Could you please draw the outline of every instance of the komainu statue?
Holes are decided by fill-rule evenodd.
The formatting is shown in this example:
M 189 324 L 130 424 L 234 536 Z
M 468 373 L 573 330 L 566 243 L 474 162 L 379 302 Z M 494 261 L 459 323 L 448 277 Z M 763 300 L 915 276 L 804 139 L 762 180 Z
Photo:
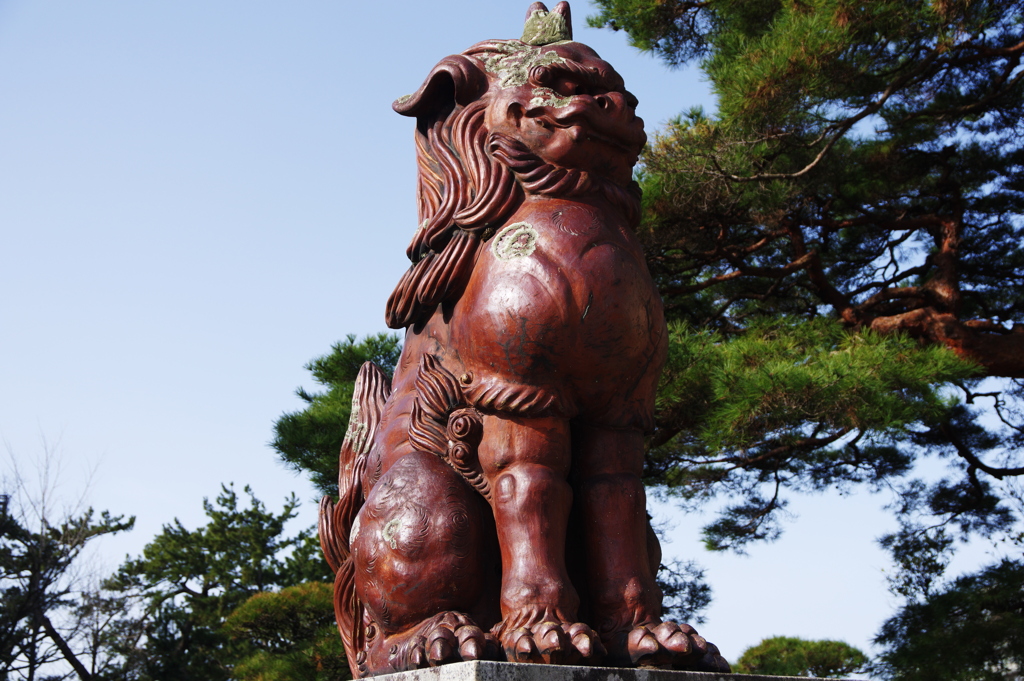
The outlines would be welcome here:
M 633 231 L 639 220 L 640 191 L 631 174 L 646 139 L 634 96 L 624 89 L 623 79 L 590 48 L 572 41 L 569 6 L 563 1 L 550 12 L 539 1 L 530 7 L 522 40 L 486 40 L 436 65 L 418 91 L 394 103 L 396 112 L 416 119 L 419 225 L 407 253 L 412 263 L 386 304 L 387 325 L 406 329 L 404 349 L 391 381 L 371 362 L 363 367 L 356 385 L 350 426 L 340 456 L 340 501 L 324 498 L 320 513 L 320 542 L 334 572 L 337 620 L 354 675 L 360 677 L 472 659 L 728 671 L 717 650 L 688 626 L 661 619 L 661 593 L 655 581 L 661 550 L 648 522 L 641 476 L 645 433 L 652 429 L 656 383 L 666 355 L 667 334 L 661 302 Z

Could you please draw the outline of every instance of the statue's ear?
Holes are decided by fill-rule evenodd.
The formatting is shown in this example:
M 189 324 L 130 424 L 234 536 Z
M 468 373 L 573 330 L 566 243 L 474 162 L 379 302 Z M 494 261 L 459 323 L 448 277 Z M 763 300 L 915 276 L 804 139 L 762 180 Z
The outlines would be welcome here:
M 452 109 L 455 104 L 466 105 L 478 99 L 487 89 L 487 78 L 477 63 L 463 55 L 454 55 L 445 58 L 432 70 L 421 87 L 415 93 L 400 98 L 393 103 L 393 109 L 400 114 L 420 118 Z

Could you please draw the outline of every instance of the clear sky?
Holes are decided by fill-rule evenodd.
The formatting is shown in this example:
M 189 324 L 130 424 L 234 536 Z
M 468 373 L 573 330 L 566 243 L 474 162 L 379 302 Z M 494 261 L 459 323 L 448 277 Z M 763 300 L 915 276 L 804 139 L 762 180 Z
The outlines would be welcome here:
M 415 226 L 413 122 L 390 111 L 392 99 L 415 90 L 437 60 L 483 39 L 519 37 L 528 0 L 378 2 L 223 0 L 0 1 L 0 437 L 23 464 L 39 454 L 44 439 L 62 451 L 66 465 L 63 492 L 72 496 L 85 486 L 86 471 L 95 468 L 88 499 L 96 507 L 139 517 L 132 534 L 105 542 L 103 559 L 111 569 L 177 516 L 190 528 L 203 522 L 201 499 L 215 496 L 222 481 L 248 485 L 274 509 L 292 491 L 311 502 L 312 487 L 279 465 L 268 443 L 275 418 L 300 406 L 295 387 L 314 388 L 302 366 L 346 335 L 382 331 L 385 300 L 407 265 L 404 250 Z M 886 558 L 872 540 L 890 527 L 881 496 L 797 500 L 796 517 L 779 543 L 752 549 L 749 556 L 709 555 L 699 545 L 697 529 L 703 521 L 659 504 L 658 516 L 676 523 L 666 555 L 696 559 L 706 566 L 717 598 L 701 631 L 731 658 L 768 635 L 839 638 L 864 648 L 895 603 L 885 589 Z M 674 71 L 627 46 L 624 35 L 585 27 L 589 4 L 575 0 L 575 35 L 614 65 L 637 96 L 650 135 L 672 116 L 696 104 L 714 107 L 706 86 L 695 71 Z M 301 521 L 313 523 L 315 506 L 306 502 Z

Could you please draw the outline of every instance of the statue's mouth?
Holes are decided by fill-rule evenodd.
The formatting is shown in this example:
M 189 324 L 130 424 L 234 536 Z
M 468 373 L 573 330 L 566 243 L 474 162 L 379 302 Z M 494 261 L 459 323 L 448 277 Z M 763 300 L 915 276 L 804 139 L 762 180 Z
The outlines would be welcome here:
M 635 157 L 639 155 L 645 141 L 645 135 L 641 131 L 639 135 L 632 125 L 613 125 L 596 126 L 592 118 L 584 114 L 576 113 L 561 117 L 556 117 L 535 110 L 526 114 L 532 118 L 539 119 L 552 128 L 557 128 L 568 131 L 571 138 L 578 142 L 592 142 L 604 145 L 612 148 L 619 152 Z
M 626 143 L 615 138 L 602 135 L 591 130 L 586 133 L 586 141 L 593 141 L 611 146 L 626 153 L 635 155 L 637 153 L 635 146 L 626 144 Z

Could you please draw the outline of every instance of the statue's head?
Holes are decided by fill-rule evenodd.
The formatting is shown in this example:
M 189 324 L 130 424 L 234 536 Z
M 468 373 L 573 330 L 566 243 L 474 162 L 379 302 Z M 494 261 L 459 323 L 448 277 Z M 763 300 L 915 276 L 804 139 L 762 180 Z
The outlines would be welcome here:
M 635 113 L 637 99 L 625 89 L 621 76 L 589 47 L 573 41 L 569 5 L 562 1 L 550 13 L 542 3 L 536 1 L 529 9 L 522 39 L 481 42 L 460 55 L 450 56 L 437 65 L 417 93 L 397 101 L 393 107 L 400 113 L 428 121 L 451 114 L 455 108 L 476 102 L 485 106 L 484 124 L 491 136 L 504 136 L 544 162 L 558 168 L 581 171 L 626 187 L 632 181 L 632 169 L 646 140 L 642 121 Z M 488 139 L 491 147 L 501 146 Z
M 488 110 L 488 122 L 492 133 L 503 134 L 520 141 L 535 155 L 556 166 L 588 171 L 624 186 L 631 181 L 633 168 L 646 140 L 642 120 L 635 115 L 636 98 L 624 89 L 622 78 L 589 48 L 576 42 L 565 42 L 541 47 L 515 46 L 510 54 L 495 59 L 494 67 L 498 70 Z M 513 62 L 507 68 L 501 61 Z
M 642 120 L 635 115 L 636 98 L 625 89 L 622 78 L 589 47 L 573 41 L 569 5 L 562 1 L 551 11 L 537 1 L 529 9 L 522 39 L 484 41 L 437 64 L 417 91 L 394 102 L 395 111 L 417 119 L 416 141 L 419 170 L 418 199 L 421 225 L 407 251 L 413 264 L 388 302 L 387 322 L 393 329 L 407 326 L 432 311 L 440 301 L 458 294 L 470 272 L 476 248 L 496 231 L 528 195 L 563 197 L 600 196 L 631 225 L 638 223 L 640 190 L 631 173 L 646 140 Z

